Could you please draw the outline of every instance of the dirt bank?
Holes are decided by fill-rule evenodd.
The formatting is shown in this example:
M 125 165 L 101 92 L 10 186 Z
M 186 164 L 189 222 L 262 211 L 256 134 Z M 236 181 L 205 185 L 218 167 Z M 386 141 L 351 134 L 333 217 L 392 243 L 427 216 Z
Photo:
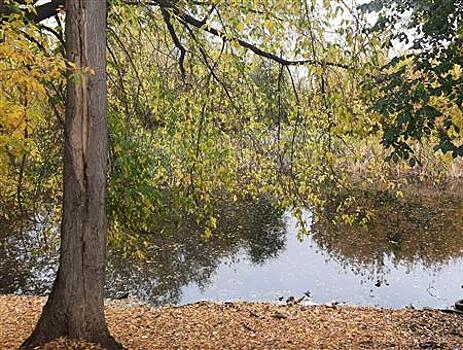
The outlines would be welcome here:
M 179 307 L 150 308 L 123 302 L 109 302 L 106 310 L 108 321 L 112 334 L 129 349 L 143 350 L 164 349 L 329 349 L 335 350 L 368 349 L 438 349 L 463 350 L 463 316 L 443 313 L 438 311 L 390 310 L 367 308 L 289 305 L 285 306 L 260 303 L 227 303 L 223 304 L 201 303 Z M 16 349 L 32 330 L 45 299 L 36 297 L 0 296 L 0 349 L 5 350 Z M 46 345 L 41 349 L 100 349 L 90 344 L 60 341 Z

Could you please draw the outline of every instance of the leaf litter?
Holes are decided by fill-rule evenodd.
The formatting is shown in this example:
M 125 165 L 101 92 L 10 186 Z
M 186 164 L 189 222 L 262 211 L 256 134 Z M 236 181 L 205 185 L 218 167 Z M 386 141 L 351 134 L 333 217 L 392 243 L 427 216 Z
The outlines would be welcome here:
M 216 303 L 202 302 L 181 306 L 169 306 L 154 308 L 125 301 L 108 301 L 106 307 L 106 314 L 110 330 L 113 336 L 127 348 L 137 350 L 172 349 L 315 349 L 333 350 L 396 349 L 430 349 L 463 350 L 463 316 L 434 310 L 396 310 L 360 307 L 336 306 L 306 306 L 298 304 L 284 305 L 239 302 Z M 0 350 L 16 349 L 32 331 L 46 299 L 42 297 L 0 296 Z M 100 346 L 82 341 L 62 339 L 58 339 L 39 348 L 41 350 L 63 349 L 84 350 L 101 350 Z

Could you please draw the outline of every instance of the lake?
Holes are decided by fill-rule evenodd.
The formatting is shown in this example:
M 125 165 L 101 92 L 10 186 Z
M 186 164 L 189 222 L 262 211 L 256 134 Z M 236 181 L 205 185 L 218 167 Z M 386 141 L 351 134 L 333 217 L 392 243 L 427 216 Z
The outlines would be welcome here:
M 186 226 L 168 234 L 145 236 L 142 244 L 134 243 L 129 248 L 113 247 L 110 251 L 107 288 L 107 297 L 116 298 L 127 293 L 133 298 L 155 305 L 192 303 L 200 300 L 223 301 L 254 301 L 283 302 L 290 296 L 297 298 L 304 296 L 305 303 L 325 303 L 338 302 L 353 305 L 376 306 L 392 308 L 415 307 L 447 308 L 463 297 L 463 206 L 458 198 L 435 196 L 413 196 L 406 200 L 383 196 L 371 196 L 368 202 L 374 210 L 374 215 L 367 227 L 343 224 L 334 224 L 330 221 L 312 223 L 310 212 L 305 213 L 306 222 L 310 230 L 308 235 L 299 236 L 297 220 L 288 212 L 281 212 L 264 201 L 257 203 L 233 203 L 225 205 L 218 219 L 217 231 L 210 240 L 203 237 L 199 229 Z M 56 268 L 56 249 L 41 250 L 40 245 L 52 246 L 40 236 L 40 228 L 20 238 L 13 236 L 4 238 L 0 247 L 0 293 L 43 294 L 49 291 Z

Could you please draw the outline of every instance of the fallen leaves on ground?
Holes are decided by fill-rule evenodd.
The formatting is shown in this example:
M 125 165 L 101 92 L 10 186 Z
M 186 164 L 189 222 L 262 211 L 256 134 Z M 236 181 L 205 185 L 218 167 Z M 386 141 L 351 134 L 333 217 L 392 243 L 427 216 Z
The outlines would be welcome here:
M 463 316 L 436 311 L 398 310 L 352 307 L 341 307 L 290 305 L 278 305 L 263 303 L 209 303 L 203 302 L 179 307 L 173 306 L 154 308 L 122 302 L 109 302 L 106 311 L 109 327 L 116 339 L 129 349 L 139 350 L 170 349 L 322 349 L 330 350 L 391 349 L 428 349 L 463 350 Z M 4 350 L 16 349 L 32 330 L 38 318 L 46 298 L 35 297 L 0 296 L 0 349 Z M 44 346 L 41 350 L 58 349 L 100 350 L 98 346 L 82 342 L 59 339 Z

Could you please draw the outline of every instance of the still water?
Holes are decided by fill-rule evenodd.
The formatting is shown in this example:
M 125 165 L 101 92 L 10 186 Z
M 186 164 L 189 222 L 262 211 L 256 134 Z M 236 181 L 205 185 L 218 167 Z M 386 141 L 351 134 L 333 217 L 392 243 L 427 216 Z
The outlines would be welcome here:
M 264 202 L 255 204 L 239 203 L 225 205 L 219 217 L 217 233 L 209 240 L 203 239 L 198 228 L 187 227 L 176 229 L 174 233 L 144 237 L 144 245 L 131 240 L 133 247 L 128 249 L 115 246 L 110 251 L 107 288 L 107 297 L 116 297 L 129 293 L 132 297 L 154 305 L 192 303 L 200 300 L 229 301 L 237 300 L 278 302 L 292 296 L 298 298 L 306 293 L 305 302 L 314 303 L 340 302 L 355 305 L 366 305 L 397 308 L 412 306 L 418 308 L 428 307 L 439 308 L 451 307 L 457 299 L 463 298 L 463 208 L 460 199 L 428 197 L 410 198 L 406 200 L 372 197 L 371 204 L 375 214 L 367 228 L 357 226 L 337 225 L 327 222 L 311 223 L 310 213 L 305 214 L 310 233 L 298 238 L 298 223 L 290 213 L 282 213 Z M 41 294 L 48 292 L 56 269 L 56 250 L 45 253 L 37 247 L 47 243 L 33 235 L 25 240 L 12 237 L 3 238 L 0 248 L 0 293 Z
M 242 252 L 240 261 L 232 263 L 223 262 L 218 268 L 211 281 L 210 285 L 203 289 L 191 283 L 183 288 L 181 302 L 192 302 L 203 299 L 210 300 L 232 300 L 277 301 L 282 295 L 285 299 L 290 296 L 299 297 L 309 290 L 311 298 L 304 297 L 306 301 L 317 303 L 340 302 L 356 305 L 370 305 L 397 308 L 408 306 L 445 308 L 452 305 L 458 297 L 463 297 L 463 258 L 451 259 L 445 263 L 428 266 L 419 261 L 412 263 L 394 261 L 394 257 L 382 256 L 380 265 L 363 267 L 334 256 L 321 248 L 313 238 L 305 237 L 302 242 L 296 239 L 296 219 L 287 215 L 287 233 L 285 247 L 277 258 L 269 259 L 262 265 L 254 264 Z

